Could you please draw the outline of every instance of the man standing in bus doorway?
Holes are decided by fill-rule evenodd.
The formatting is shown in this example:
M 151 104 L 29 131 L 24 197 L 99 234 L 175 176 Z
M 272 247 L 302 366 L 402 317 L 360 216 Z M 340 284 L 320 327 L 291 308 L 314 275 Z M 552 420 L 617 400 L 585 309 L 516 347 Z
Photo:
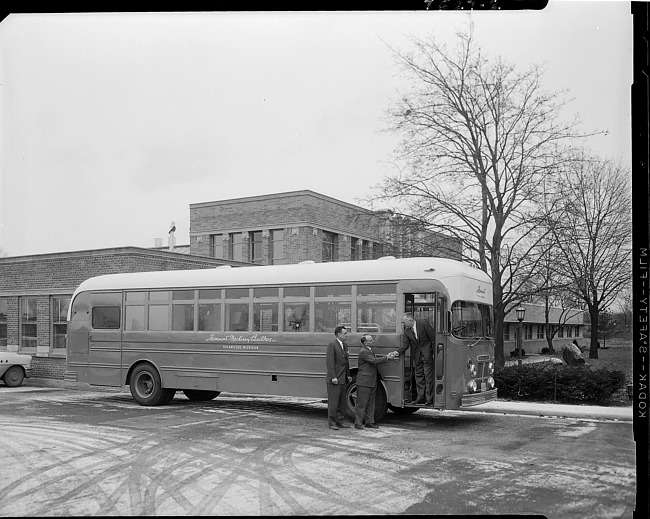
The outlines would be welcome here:
M 377 428 L 374 422 L 375 406 L 375 400 L 378 381 L 378 365 L 385 363 L 398 357 L 398 352 L 390 352 L 387 356 L 383 355 L 377 355 L 373 352 L 372 347 L 374 340 L 372 336 L 368 334 L 364 334 L 361 339 L 362 345 L 358 355 L 358 369 L 356 381 L 357 389 L 357 400 L 355 406 L 355 429 L 363 429 L 364 416 L 366 428 Z
M 349 355 L 347 343 L 345 341 L 349 330 L 342 326 L 337 326 L 335 329 L 336 340 L 328 344 L 326 356 L 327 375 L 326 373 L 328 401 L 328 424 L 330 429 L 337 430 L 340 428 L 349 428 L 350 426 L 342 422 L 345 415 L 345 401 L 347 384 L 352 381 L 349 368 Z
M 402 318 L 402 324 L 404 328 L 404 332 L 402 338 L 402 346 L 397 350 L 402 355 L 410 346 L 411 350 L 411 361 L 415 367 L 415 374 L 417 393 L 417 398 L 414 403 L 420 405 L 424 404 L 433 406 L 434 365 L 434 351 L 435 331 L 427 319 L 414 319 L 412 313 L 405 313 Z

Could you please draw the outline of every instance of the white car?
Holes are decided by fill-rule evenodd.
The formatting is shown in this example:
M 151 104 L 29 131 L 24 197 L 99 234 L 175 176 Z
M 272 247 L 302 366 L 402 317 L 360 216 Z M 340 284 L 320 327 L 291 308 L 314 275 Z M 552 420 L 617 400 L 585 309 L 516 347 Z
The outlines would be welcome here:
M 19 387 L 23 382 L 24 378 L 29 378 L 32 374 L 32 369 L 31 365 L 32 357 L 29 355 L 20 354 L 11 352 L 0 352 L 0 379 L 9 387 Z

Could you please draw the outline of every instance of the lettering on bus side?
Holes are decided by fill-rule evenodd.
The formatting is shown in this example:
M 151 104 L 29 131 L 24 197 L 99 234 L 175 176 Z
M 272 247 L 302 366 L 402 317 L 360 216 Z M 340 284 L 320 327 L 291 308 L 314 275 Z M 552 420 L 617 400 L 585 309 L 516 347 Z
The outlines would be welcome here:
M 232 334 L 228 335 L 220 336 L 214 333 L 212 333 L 206 340 L 206 342 L 227 342 L 252 343 L 256 342 L 261 343 L 274 343 L 278 341 L 274 338 L 268 337 L 265 335 L 254 334 L 249 336 L 237 335 Z M 254 348 L 257 349 L 257 346 Z

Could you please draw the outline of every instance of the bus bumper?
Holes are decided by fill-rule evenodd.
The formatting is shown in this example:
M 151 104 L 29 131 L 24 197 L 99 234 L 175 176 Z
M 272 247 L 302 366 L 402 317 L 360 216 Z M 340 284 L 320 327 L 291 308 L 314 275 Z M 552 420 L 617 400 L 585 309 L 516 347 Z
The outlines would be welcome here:
M 492 401 L 497 399 L 497 388 L 491 390 L 475 393 L 467 393 L 462 395 L 461 400 L 461 407 L 469 407 Z

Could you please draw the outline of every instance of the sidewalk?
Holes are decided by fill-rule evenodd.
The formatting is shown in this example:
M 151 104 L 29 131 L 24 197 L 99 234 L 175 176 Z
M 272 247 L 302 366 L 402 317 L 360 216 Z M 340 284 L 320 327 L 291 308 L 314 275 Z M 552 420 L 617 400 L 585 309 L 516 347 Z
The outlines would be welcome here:
M 633 422 L 633 411 L 631 406 L 627 407 L 612 406 L 614 407 L 544 403 L 496 400 L 496 401 L 460 409 L 465 412 L 510 414 L 515 415 L 526 415 L 552 417 L 564 417 L 629 422 Z
M 512 415 L 524 415 L 554 417 L 564 417 L 629 422 L 633 421 L 632 407 L 617 407 L 574 405 L 497 400 L 496 402 L 489 402 L 470 407 L 459 409 L 463 412 L 486 413 L 492 413 Z M 125 388 L 91 386 L 85 383 L 71 382 L 57 379 L 33 378 L 25 379 L 23 385 L 27 386 L 87 389 L 95 391 L 123 391 Z

